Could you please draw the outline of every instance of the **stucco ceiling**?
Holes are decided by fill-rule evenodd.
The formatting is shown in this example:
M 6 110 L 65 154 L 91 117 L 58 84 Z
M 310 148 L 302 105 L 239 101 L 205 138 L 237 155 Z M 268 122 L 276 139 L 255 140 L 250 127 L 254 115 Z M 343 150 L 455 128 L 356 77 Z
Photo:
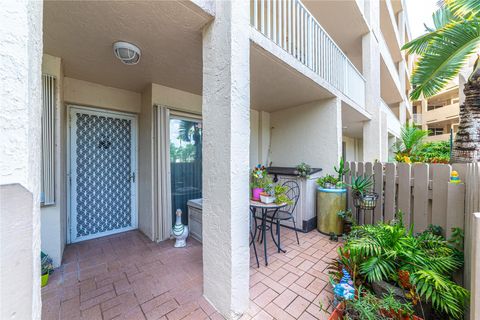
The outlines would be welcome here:
M 202 81 L 202 40 L 201 29 L 211 18 L 188 1 L 62 1 L 58 2 L 46 1 L 44 5 L 44 52 L 63 59 L 65 76 L 98 83 L 110 86 L 139 92 L 149 83 L 156 83 L 201 95 Z M 133 66 L 125 65 L 115 58 L 112 49 L 112 43 L 121 40 L 136 44 L 142 51 L 140 63 Z
M 250 57 L 251 61 L 250 67 L 251 81 L 251 105 L 253 109 L 271 112 L 306 103 L 331 97 L 334 97 L 330 92 L 322 87 L 312 80 L 306 77 L 283 62 L 277 59 L 271 54 L 256 45 L 252 45 Z
M 368 118 L 348 105 L 348 104 L 342 101 L 341 118 L 342 116 L 342 133 L 347 136 L 354 138 L 363 138 L 363 126 L 365 121 L 369 120 Z

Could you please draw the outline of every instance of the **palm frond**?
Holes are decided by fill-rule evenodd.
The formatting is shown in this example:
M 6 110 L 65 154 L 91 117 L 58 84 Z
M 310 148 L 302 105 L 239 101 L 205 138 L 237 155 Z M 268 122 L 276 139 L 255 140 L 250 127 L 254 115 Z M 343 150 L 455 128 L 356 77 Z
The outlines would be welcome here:
M 428 51 L 427 50 L 430 43 L 437 35 L 437 31 L 434 31 L 427 33 L 418 37 L 407 43 L 403 45 L 402 50 L 406 50 L 410 54 L 423 54 Z
M 459 286 L 446 277 L 430 270 L 420 270 L 410 275 L 411 283 L 415 286 L 418 293 L 421 296 L 427 301 L 431 301 L 435 308 L 444 312 L 454 319 L 460 319 L 462 316 L 466 301 L 469 295 L 468 291 L 462 287 Z
M 476 0 L 444 0 L 447 8 L 456 16 L 465 18 L 478 16 L 480 13 L 480 1 Z
M 480 22 L 477 18 L 470 20 L 464 20 L 460 22 L 453 22 L 447 25 L 443 28 L 433 33 L 428 47 L 419 60 L 412 74 L 411 81 L 414 88 L 411 94 L 412 100 L 418 100 L 422 94 L 427 98 L 437 93 L 441 90 L 456 76 L 467 60 L 475 51 L 480 42 Z
M 383 259 L 380 255 L 371 257 L 360 265 L 360 272 L 366 277 L 368 281 L 372 282 L 385 280 L 388 279 L 391 274 L 395 273 L 395 264 L 391 261 L 387 259 Z

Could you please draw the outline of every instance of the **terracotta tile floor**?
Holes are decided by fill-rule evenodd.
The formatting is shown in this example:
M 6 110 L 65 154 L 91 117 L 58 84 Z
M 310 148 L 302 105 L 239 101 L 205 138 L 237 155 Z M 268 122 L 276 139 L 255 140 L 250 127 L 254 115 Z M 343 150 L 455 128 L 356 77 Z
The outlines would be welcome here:
M 47 286 L 42 289 L 42 319 L 163 319 L 223 319 L 202 296 L 202 259 L 201 244 L 190 238 L 186 249 L 174 249 L 172 240 L 157 244 L 152 242 L 137 230 L 116 235 L 70 245 L 65 248 L 63 265 L 53 273 Z M 322 235 L 315 231 L 305 234 L 300 233 L 300 246 L 296 244 L 294 231 L 282 228 L 282 245 L 288 253 L 277 253 L 270 238 L 266 239 L 269 246 L 269 267 L 263 265 L 263 252 L 261 246 L 257 244 L 261 268 L 257 268 L 252 249 L 250 289 L 250 309 L 241 319 L 328 319 L 327 313 L 320 311 L 320 300 L 324 307 L 328 308 L 332 296 L 325 267 L 330 258 L 335 256 L 335 251 L 338 243 L 328 241 L 328 237 Z

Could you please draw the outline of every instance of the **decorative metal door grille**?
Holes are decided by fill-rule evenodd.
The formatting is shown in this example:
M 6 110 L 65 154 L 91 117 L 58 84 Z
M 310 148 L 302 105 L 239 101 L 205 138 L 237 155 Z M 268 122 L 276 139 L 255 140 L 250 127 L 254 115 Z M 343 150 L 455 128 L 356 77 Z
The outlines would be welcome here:
M 76 221 L 76 228 L 71 235 L 75 238 L 90 236 L 100 233 L 106 233 L 132 226 L 132 191 L 131 186 L 132 172 L 131 168 L 132 150 L 131 146 L 132 136 L 132 120 L 96 115 L 89 113 L 75 112 L 75 152 L 77 158 L 73 159 L 76 169 L 74 175 L 76 180 L 74 193 L 76 197 L 76 209 L 73 217 Z

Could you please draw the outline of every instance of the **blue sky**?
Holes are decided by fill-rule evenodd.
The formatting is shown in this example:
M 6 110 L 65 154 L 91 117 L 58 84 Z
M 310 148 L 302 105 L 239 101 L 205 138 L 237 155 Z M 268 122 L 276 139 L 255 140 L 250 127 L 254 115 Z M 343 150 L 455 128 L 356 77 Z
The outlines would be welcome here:
M 406 0 L 407 9 L 407 13 L 412 34 L 412 37 L 415 38 L 421 35 L 425 32 L 424 23 L 427 23 L 427 25 L 432 26 L 431 17 L 433 12 L 436 10 L 437 6 L 438 0 Z

